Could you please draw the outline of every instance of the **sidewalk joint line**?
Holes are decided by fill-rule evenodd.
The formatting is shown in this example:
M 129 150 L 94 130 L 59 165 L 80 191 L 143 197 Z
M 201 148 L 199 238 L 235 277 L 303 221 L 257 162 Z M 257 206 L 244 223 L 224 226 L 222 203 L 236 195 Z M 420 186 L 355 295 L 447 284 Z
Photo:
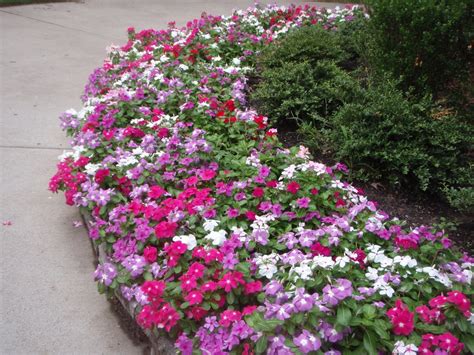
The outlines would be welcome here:
M 113 41 L 113 40 L 107 37 L 98 34 L 93 32 L 86 31 L 81 29 L 70 27 L 55 23 L 39 19 L 32 17 L 19 14 L 16 13 L 3 10 L 0 10 L 0 12 L 28 19 L 47 24 L 51 25 L 70 30 L 77 31 L 96 37 L 105 39 L 109 41 Z
M 29 146 L 15 145 L 11 146 L 5 145 L 0 145 L 0 149 L 30 149 L 49 150 L 71 150 L 71 148 L 65 147 L 56 147 L 36 146 Z

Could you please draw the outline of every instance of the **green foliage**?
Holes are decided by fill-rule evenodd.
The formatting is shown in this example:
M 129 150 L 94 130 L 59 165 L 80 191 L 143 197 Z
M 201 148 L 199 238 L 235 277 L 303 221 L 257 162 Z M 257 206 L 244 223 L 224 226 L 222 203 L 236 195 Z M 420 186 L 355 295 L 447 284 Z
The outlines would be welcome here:
M 345 105 L 333 117 L 334 126 L 331 137 L 334 144 L 337 157 L 348 161 L 356 173 L 365 178 L 386 178 L 396 185 L 405 184 L 405 186 L 416 184 L 419 189 L 435 191 L 441 189 L 443 185 L 458 186 L 469 183 L 471 170 L 465 168 L 468 153 L 472 146 L 474 133 L 471 126 L 462 122 L 453 115 L 441 117 L 433 114 L 434 108 L 429 96 L 417 101 L 405 97 L 404 93 L 397 88 L 397 81 L 385 77 L 384 80 L 373 82 L 352 102 Z
M 443 189 L 443 192 L 450 205 L 459 210 L 466 212 L 470 212 L 474 211 L 474 187 L 465 187 L 456 189 L 452 187 Z
M 356 82 L 333 62 L 329 61 L 319 61 L 313 64 L 306 62 L 297 63 L 287 62 L 278 67 L 265 69 L 262 73 L 263 80 L 253 94 L 253 99 L 259 103 L 260 111 L 275 122 L 282 122 L 287 119 L 297 119 L 315 123 L 318 129 L 326 129 L 331 125 L 327 120 L 342 104 L 352 96 L 352 89 Z
M 271 46 L 265 48 L 259 58 L 259 63 L 264 69 L 280 67 L 287 63 L 296 64 L 303 62 L 307 62 L 313 66 L 321 60 L 327 60 L 341 63 L 349 57 L 349 53 L 343 49 L 341 37 L 338 32 L 325 30 L 320 26 L 311 26 L 303 27 L 290 33 L 280 41 Z
M 421 96 L 426 92 L 436 94 L 452 81 L 462 81 L 468 78 L 467 73 L 472 57 L 472 47 L 470 43 L 474 34 L 474 3 L 470 0 L 419 0 L 415 2 L 411 0 L 367 0 L 370 17 L 366 34 L 367 51 L 365 53 L 372 69 L 388 71 L 396 77 L 402 77 L 401 88 L 414 87 Z

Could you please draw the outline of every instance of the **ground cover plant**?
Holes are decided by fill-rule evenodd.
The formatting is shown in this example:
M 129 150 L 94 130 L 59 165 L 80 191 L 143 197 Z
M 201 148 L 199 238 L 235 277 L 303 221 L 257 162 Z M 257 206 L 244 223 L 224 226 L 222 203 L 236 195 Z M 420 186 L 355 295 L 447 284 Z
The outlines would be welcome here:
M 104 247 L 109 257 L 94 271 L 100 292 L 118 293 L 135 305 L 136 321 L 143 327 L 169 333 L 181 353 L 226 354 L 387 353 L 406 354 L 418 353 L 454 354 L 473 351 L 474 319 L 471 312 L 473 258 L 455 249 L 445 232 L 429 226 L 406 227 L 403 221 L 388 216 L 356 188 L 343 180 L 347 169 L 342 163 L 330 167 L 312 160 L 305 146 L 283 149 L 268 119 L 250 108 L 245 94 L 247 75 L 253 68 L 256 52 L 299 27 L 321 25 L 326 31 L 336 31 L 339 26 L 353 18 L 358 8 L 346 8 L 335 12 L 309 7 L 269 7 L 235 11 L 230 17 L 204 15 L 179 29 L 172 22 L 166 30 L 129 31 L 129 41 L 124 45 L 111 47 L 106 62 L 91 75 L 83 96 L 84 106 L 80 111 L 68 110 L 61 116 L 61 124 L 71 138 L 72 151 L 63 154 L 49 186 L 52 191 L 64 190 L 67 202 L 91 212 L 90 239 Z

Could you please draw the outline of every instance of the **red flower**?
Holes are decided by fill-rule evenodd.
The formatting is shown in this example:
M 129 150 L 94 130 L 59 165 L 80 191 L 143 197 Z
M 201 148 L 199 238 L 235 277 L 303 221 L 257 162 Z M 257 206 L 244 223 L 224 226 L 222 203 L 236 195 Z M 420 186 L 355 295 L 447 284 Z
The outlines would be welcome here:
M 158 239 L 159 238 L 168 238 L 173 237 L 178 226 L 177 223 L 173 222 L 169 222 L 163 221 L 158 224 L 155 228 L 155 233 Z
M 110 175 L 110 170 L 108 169 L 100 169 L 96 171 L 95 178 L 96 183 L 101 184 L 105 179 L 107 177 Z
M 152 263 L 156 261 L 157 257 L 157 250 L 155 247 L 151 246 L 147 246 L 144 250 L 143 255 L 147 261 L 147 262 Z
M 278 183 L 276 180 L 270 180 L 272 181 L 268 181 L 266 184 L 267 187 L 272 188 L 273 188 L 277 187 Z
M 411 334 L 414 329 L 414 313 L 410 312 L 405 304 L 400 300 L 396 300 L 396 306 L 387 311 L 387 315 L 390 319 L 392 323 L 393 329 L 393 333 L 397 335 L 407 335 Z
M 331 250 L 327 247 L 323 246 L 320 242 L 316 242 L 316 243 L 312 245 L 310 249 L 312 252 L 313 256 L 320 255 L 326 256 L 330 256 L 331 254 Z
M 195 289 L 197 285 L 196 278 L 185 274 L 178 279 L 181 281 L 181 289 L 185 292 L 189 292 L 194 289 Z
M 316 188 L 312 188 L 310 191 L 311 194 L 313 195 L 317 195 L 319 192 L 320 191 Z
M 204 292 L 212 292 L 216 290 L 217 288 L 217 283 L 213 281 L 208 281 L 208 282 L 202 285 L 201 290 Z
M 244 307 L 242 311 L 242 315 L 249 315 L 253 313 L 257 308 L 257 306 L 253 305 L 248 306 Z
M 156 185 L 151 187 L 148 193 L 148 196 L 153 199 L 157 199 L 164 195 L 166 192 L 167 191 L 160 186 Z
M 245 282 L 243 279 L 243 274 L 237 271 L 233 272 L 230 272 L 226 273 L 218 283 L 219 287 L 225 290 L 225 292 L 229 292 L 233 289 L 238 287 L 240 284 L 244 284 Z
M 162 281 L 158 281 L 155 280 L 151 281 L 145 281 L 141 287 L 141 290 L 148 296 L 152 298 L 156 299 L 161 297 L 166 287 L 166 284 Z
M 263 188 L 259 187 L 256 187 L 253 192 L 252 195 L 257 198 L 259 198 L 263 196 L 264 195 L 264 191 Z
M 299 191 L 300 187 L 300 186 L 297 182 L 293 181 L 287 185 L 287 191 L 293 194 L 295 194 Z
M 239 311 L 233 310 L 227 310 L 223 312 L 222 311 L 221 317 L 218 323 L 222 326 L 227 327 L 232 323 L 236 321 L 239 321 L 242 317 L 241 313 Z
M 262 288 L 262 283 L 259 281 L 253 281 L 255 282 L 250 282 L 244 285 L 244 293 L 247 295 L 255 293 L 260 292 Z
M 184 299 L 188 302 L 189 302 L 189 305 L 194 305 L 199 304 L 202 302 L 203 298 L 202 294 L 200 291 L 196 290 L 188 294 Z
M 169 129 L 164 127 L 161 128 L 160 127 L 157 133 L 158 137 L 160 138 L 164 138 L 168 136 L 169 134 Z
M 462 292 L 456 291 L 450 291 L 452 292 L 448 292 L 448 294 L 447 301 L 457 306 L 457 307 L 461 312 L 465 313 L 470 311 L 471 304 L 469 299 Z
M 245 214 L 248 220 L 253 221 L 256 219 L 256 215 L 255 212 L 251 211 L 247 211 Z
M 206 316 L 208 312 L 204 309 L 202 307 L 196 306 L 197 307 L 193 307 L 188 313 L 187 312 L 188 318 L 192 318 L 196 320 L 197 321 L 199 321 Z

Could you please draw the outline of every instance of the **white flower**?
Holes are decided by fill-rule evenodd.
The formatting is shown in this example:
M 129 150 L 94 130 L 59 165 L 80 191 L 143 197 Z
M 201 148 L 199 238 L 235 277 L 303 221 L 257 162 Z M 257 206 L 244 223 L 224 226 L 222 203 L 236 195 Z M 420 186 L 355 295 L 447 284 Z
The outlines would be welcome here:
M 313 261 L 313 265 L 318 266 L 323 268 L 327 268 L 331 269 L 335 264 L 335 263 L 331 257 L 321 256 L 323 255 L 316 255 L 318 256 L 314 256 L 312 260 Z
M 310 279 L 312 275 L 312 271 L 310 267 L 305 263 L 301 263 L 300 266 L 295 267 L 291 270 L 298 275 L 300 279 L 304 280 L 308 280 Z
M 173 237 L 173 241 L 179 241 L 187 245 L 187 249 L 190 250 L 194 249 L 197 245 L 197 243 L 196 239 L 194 235 L 179 235 L 181 236 L 177 236 Z
M 404 345 L 406 344 L 402 341 L 398 341 L 394 344 L 394 348 L 392 354 L 395 355 L 416 355 L 418 352 L 418 348 L 414 344 L 410 344 Z
M 95 164 L 89 163 L 85 166 L 85 170 L 88 175 L 95 175 L 96 171 L 100 168 L 100 164 Z
M 276 272 L 277 272 L 277 268 L 276 265 L 268 263 L 269 264 L 266 264 L 260 265 L 259 270 L 259 274 L 269 279 L 271 279 Z
M 222 60 L 223 59 L 219 56 L 215 56 L 217 57 L 213 57 L 212 60 L 212 61 L 217 62 Z
M 184 64 L 180 64 L 179 67 L 182 71 L 186 71 L 190 68 L 188 66 Z
M 398 256 L 397 254 L 393 260 L 393 262 L 402 266 L 403 267 L 407 267 L 412 268 L 416 266 L 417 266 L 417 261 L 409 256 Z
M 234 65 L 238 66 L 242 63 L 241 62 L 239 58 L 234 58 L 232 61 L 232 62 Z
M 365 275 L 367 279 L 371 280 L 375 280 L 378 279 L 378 274 L 377 270 L 371 267 L 368 267 L 367 271 L 368 271 Z
M 163 63 L 167 62 L 168 60 L 169 62 L 169 58 L 165 55 L 164 54 L 160 57 L 160 61 Z
M 210 219 L 205 219 L 203 226 L 204 230 L 209 232 L 214 230 L 219 224 L 219 221 Z
M 216 246 L 221 246 L 226 240 L 226 236 L 227 232 L 224 230 L 221 230 L 217 231 L 213 231 L 208 234 L 205 238 L 205 239 L 209 239 L 212 240 L 212 244 Z
M 118 167 L 121 167 L 131 165 L 138 163 L 138 160 L 133 156 L 128 156 L 130 157 L 121 158 L 117 164 Z
M 201 38 L 206 39 L 210 39 L 211 38 L 210 34 L 207 33 L 201 36 L 203 37 Z

